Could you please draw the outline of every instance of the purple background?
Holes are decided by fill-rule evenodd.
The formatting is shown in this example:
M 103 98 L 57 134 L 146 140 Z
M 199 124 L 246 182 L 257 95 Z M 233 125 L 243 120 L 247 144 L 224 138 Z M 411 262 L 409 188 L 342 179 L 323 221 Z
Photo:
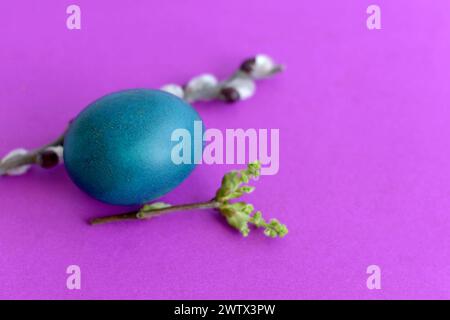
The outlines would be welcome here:
M 354 0 L 226 1 L 75 1 L 82 9 L 82 30 L 67 30 L 65 9 L 72 1 L 0 1 L 0 151 L 2 155 L 17 147 L 33 148 L 54 139 L 72 117 L 95 98 L 116 90 L 137 87 L 158 87 L 169 82 L 182 83 L 198 73 L 211 72 L 224 78 L 245 58 L 263 52 L 288 65 L 287 73 L 259 84 L 255 98 L 233 105 L 218 103 L 195 105 L 209 128 L 280 128 L 280 170 L 277 175 L 263 177 L 248 200 L 270 217 L 277 217 L 288 225 L 290 232 L 286 238 L 273 240 L 253 231 L 247 239 L 228 227 L 216 213 L 205 211 L 173 214 L 146 222 L 131 222 L 91 227 L 85 221 L 91 217 L 120 212 L 124 209 L 105 205 L 86 196 L 72 184 L 62 166 L 50 171 L 35 169 L 25 176 L 0 178 L 0 298 L 164 298 L 168 299 L 285 298 L 450 298 L 450 158 L 450 92 L 450 1 L 424 0 L 375 1 L 382 9 L 382 30 L 369 31 L 366 27 L 366 9 L 373 1 Z M 164 199 L 178 203 L 208 199 L 215 192 L 222 174 L 232 167 L 202 165 L 183 184 Z M 82 270 L 82 290 L 66 290 L 66 266 L 77 263 Z M 366 268 L 373 263 L 382 268 L 382 290 L 368 290 Z

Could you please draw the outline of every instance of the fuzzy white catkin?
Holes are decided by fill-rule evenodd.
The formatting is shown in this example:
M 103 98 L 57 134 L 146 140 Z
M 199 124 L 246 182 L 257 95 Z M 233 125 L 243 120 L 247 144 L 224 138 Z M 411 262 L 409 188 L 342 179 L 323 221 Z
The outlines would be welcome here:
M 186 96 L 193 98 L 199 98 L 207 100 L 214 98 L 216 95 L 219 82 L 215 76 L 209 73 L 205 73 L 200 75 L 193 78 L 187 83 L 186 88 Z
M 217 78 L 214 75 L 210 74 L 202 74 L 191 79 L 188 83 L 185 90 L 193 92 L 198 92 L 208 90 L 217 86 L 218 82 Z
M 184 98 L 184 92 L 182 87 L 176 84 L 169 84 L 160 88 L 160 90 L 165 91 L 174 95 L 180 98 Z
M 18 148 L 18 149 L 13 150 L 6 155 L 0 162 L 4 162 L 15 157 L 16 156 L 25 155 L 29 152 L 27 150 L 22 148 Z M 24 174 L 29 170 L 31 166 L 29 165 L 24 165 L 19 167 L 11 169 L 6 171 L 5 174 L 14 176 L 15 175 L 20 175 Z
M 275 65 L 272 59 L 268 56 L 264 54 L 257 54 L 255 58 L 255 63 L 254 67 L 252 71 L 252 75 L 256 78 L 263 78 L 269 76 L 272 72 Z
M 249 98 L 254 95 L 256 88 L 255 82 L 252 79 L 248 78 L 243 78 L 239 77 L 230 81 L 227 85 L 228 87 L 232 87 L 236 89 L 238 92 L 241 100 L 245 100 Z

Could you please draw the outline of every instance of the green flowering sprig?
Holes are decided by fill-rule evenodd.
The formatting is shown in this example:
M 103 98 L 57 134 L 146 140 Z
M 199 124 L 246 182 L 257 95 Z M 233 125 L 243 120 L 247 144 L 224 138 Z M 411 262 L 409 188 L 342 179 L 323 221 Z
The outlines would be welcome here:
M 261 211 L 254 212 L 253 205 L 243 202 L 230 202 L 230 200 L 236 199 L 255 190 L 254 186 L 247 185 L 251 179 L 258 179 L 260 175 L 260 170 L 261 166 L 259 162 L 248 164 L 248 169 L 228 173 L 223 177 L 221 186 L 217 191 L 215 199 L 220 203 L 219 210 L 230 225 L 238 230 L 245 236 L 249 235 L 250 229 L 249 225 L 253 225 L 258 228 L 264 228 L 265 235 L 272 237 L 282 237 L 286 235 L 288 231 L 286 226 L 275 219 L 271 219 L 269 223 L 264 220 Z
M 263 228 L 265 235 L 272 238 L 285 236 L 288 232 L 286 225 L 282 224 L 276 219 L 271 219 L 268 223 L 262 216 L 261 211 L 255 211 L 253 205 L 247 203 L 242 201 L 232 201 L 254 191 L 256 187 L 248 185 L 250 181 L 258 179 L 260 175 L 261 166 L 259 162 L 255 162 L 248 165 L 246 169 L 232 171 L 224 175 L 221 185 L 213 199 L 209 201 L 190 204 L 178 205 L 173 205 L 162 202 L 157 202 L 145 205 L 139 210 L 106 217 L 92 219 L 91 224 L 98 224 L 121 220 L 138 219 L 148 219 L 160 215 L 176 211 L 198 209 L 216 209 L 225 217 L 229 225 L 241 232 L 243 236 L 248 236 L 251 226 L 258 228 Z

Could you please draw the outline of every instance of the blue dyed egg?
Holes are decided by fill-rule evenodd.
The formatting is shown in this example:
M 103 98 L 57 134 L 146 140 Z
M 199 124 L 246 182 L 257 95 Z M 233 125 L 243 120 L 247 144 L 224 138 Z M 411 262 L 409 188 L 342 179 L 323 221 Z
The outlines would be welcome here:
M 178 142 L 171 139 L 172 132 L 177 129 L 186 129 L 194 138 L 194 121 L 202 121 L 196 111 L 187 103 L 172 94 L 157 90 L 136 89 L 122 91 L 105 96 L 92 103 L 80 113 L 70 126 L 64 140 L 64 161 L 69 175 L 76 185 L 93 197 L 106 203 L 118 205 L 135 205 L 151 201 L 167 193 L 180 184 L 195 168 L 194 160 L 189 164 L 175 164 L 171 157 L 172 149 Z M 194 143 L 190 154 L 194 154 Z

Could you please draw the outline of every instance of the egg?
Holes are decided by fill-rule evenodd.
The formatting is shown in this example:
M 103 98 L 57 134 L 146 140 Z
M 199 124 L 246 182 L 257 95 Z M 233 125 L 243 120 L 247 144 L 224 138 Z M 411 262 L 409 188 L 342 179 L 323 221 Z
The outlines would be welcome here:
M 157 199 L 172 190 L 188 177 L 195 167 L 194 160 L 190 163 L 175 164 L 171 157 L 172 149 L 178 143 L 170 138 L 175 129 L 184 129 L 194 136 L 194 121 L 202 121 L 198 114 L 188 103 L 169 93 L 158 90 L 134 89 L 109 94 L 93 102 L 82 111 L 70 125 L 64 139 L 64 163 L 70 177 L 77 186 L 91 196 L 103 202 L 116 205 L 138 205 Z

